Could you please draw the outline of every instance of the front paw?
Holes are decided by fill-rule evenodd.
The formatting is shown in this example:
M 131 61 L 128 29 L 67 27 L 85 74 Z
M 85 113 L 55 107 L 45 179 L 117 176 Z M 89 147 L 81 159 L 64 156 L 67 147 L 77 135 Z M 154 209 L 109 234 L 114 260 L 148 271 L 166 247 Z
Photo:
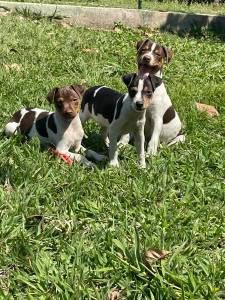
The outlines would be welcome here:
M 157 143 L 153 143 L 148 146 L 146 155 L 147 157 L 151 155 L 156 155 L 157 154 L 157 150 L 158 144 Z
M 146 168 L 146 164 L 145 161 L 140 161 L 138 165 L 140 169 L 145 169 Z
M 119 163 L 118 160 L 112 160 L 109 162 L 109 166 L 116 167 L 118 168 L 119 167 Z

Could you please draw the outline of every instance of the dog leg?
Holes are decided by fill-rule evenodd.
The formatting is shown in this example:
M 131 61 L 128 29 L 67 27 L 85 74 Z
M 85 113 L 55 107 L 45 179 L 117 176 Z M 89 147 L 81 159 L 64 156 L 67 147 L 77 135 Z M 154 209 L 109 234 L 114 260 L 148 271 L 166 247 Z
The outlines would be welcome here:
M 129 133 L 127 134 L 122 135 L 120 139 L 117 144 L 118 144 L 119 147 L 128 145 L 130 140 L 130 134 Z
M 106 127 L 101 127 L 100 132 L 100 134 L 105 143 L 106 146 L 109 147 L 109 143 L 108 132 L 108 128 Z
M 163 126 L 162 120 L 163 119 L 159 118 L 153 121 L 153 130 L 150 142 L 149 143 L 147 149 L 147 155 L 155 155 L 157 153 L 157 149 L 159 144 L 159 140 L 160 134 L 162 130 L 162 124 Z
M 109 165 L 115 167 L 119 167 L 118 157 L 117 142 L 118 135 L 114 129 L 113 133 L 112 131 L 109 131 L 109 142 L 110 140 L 109 147 Z
M 145 168 L 146 167 L 145 158 L 144 144 L 145 140 L 144 133 L 144 126 L 140 126 L 134 133 L 134 139 L 136 148 L 138 155 L 139 161 L 139 165 L 141 168 Z

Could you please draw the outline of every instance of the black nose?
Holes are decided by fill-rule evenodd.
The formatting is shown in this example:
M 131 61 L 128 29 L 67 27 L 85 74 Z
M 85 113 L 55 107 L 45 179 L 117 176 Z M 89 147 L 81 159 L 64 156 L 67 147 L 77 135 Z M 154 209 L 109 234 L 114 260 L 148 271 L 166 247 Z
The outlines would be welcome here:
M 136 108 L 139 110 L 143 109 L 143 102 L 139 101 L 137 102 L 136 103 Z
M 146 56 L 144 56 L 143 59 L 144 62 L 149 63 L 150 61 L 150 57 Z

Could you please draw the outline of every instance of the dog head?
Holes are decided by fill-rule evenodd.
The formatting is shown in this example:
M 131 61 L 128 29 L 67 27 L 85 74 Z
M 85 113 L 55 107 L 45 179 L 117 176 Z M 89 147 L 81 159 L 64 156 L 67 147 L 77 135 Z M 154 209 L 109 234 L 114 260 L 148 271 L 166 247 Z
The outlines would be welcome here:
M 169 49 L 164 46 L 161 45 L 153 42 L 147 39 L 145 40 L 139 41 L 136 46 L 137 50 L 137 58 L 139 73 L 143 75 L 144 74 L 149 73 L 154 74 L 161 70 L 164 64 L 168 64 L 171 60 L 173 56 L 173 52 Z
M 130 98 L 132 102 L 132 108 L 136 111 L 142 111 L 146 109 L 146 108 L 150 106 L 152 97 L 155 90 L 162 82 L 162 79 L 156 76 L 151 74 L 142 76 L 135 73 L 131 73 L 133 74 L 128 74 L 123 76 L 122 79 L 123 81 L 126 85 L 128 89 L 128 93 Z
M 86 88 L 81 85 L 70 85 L 72 86 L 58 87 L 57 87 L 53 89 L 48 93 L 47 98 L 50 103 L 54 103 L 56 109 L 58 113 L 62 116 L 67 119 L 71 119 L 75 117 L 79 112 L 82 99 L 85 89 Z

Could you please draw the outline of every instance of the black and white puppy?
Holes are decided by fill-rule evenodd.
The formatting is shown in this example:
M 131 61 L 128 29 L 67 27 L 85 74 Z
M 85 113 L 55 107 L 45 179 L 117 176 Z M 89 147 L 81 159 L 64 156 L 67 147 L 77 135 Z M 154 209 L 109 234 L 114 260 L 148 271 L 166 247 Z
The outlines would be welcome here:
M 119 166 L 118 160 L 117 141 L 120 136 L 130 132 L 133 134 L 137 151 L 139 158 L 139 163 L 141 167 L 145 168 L 144 137 L 144 132 L 145 116 L 146 110 L 149 106 L 152 100 L 153 94 L 156 88 L 162 83 L 161 79 L 153 75 L 144 76 L 140 76 L 134 73 L 123 76 L 122 80 L 128 88 L 128 92 L 126 94 L 122 94 L 105 86 L 95 86 L 88 89 L 85 93 L 82 100 L 80 117 L 82 124 L 92 117 L 101 127 L 105 139 L 109 136 L 109 164 L 112 166 Z
M 146 114 L 145 137 L 147 144 L 147 154 L 156 154 L 159 143 L 163 142 L 169 145 L 179 142 L 184 142 L 185 136 L 181 133 L 182 125 L 178 114 L 173 106 L 170 98 L 167 93 L 165 85 L 162 83 L 156 90 L 153 96 L 152 103 L 148 108 Z M 137 52 L 138 74 L 144 76 L 144 75 L 153 74 L 161 78 L 162 78 L 162 73 L 163 65 L 171 61 L 173 55 L 173 51 L 159 44 L 153 42 L 147 39 L 148 40 L 139 41 L 136 46 Z
M 55 146 L 57 151 L 68 156 L 73 160 L 88 166 L 94 165 L 82 155 L 77 153 L 73 153 L 68 150 L 72 147 L 75 147 L 75 152 L 79 152 L 82 147 L 81 143 L 84 133 L 79 115 L 81 101 L 85 90 L 84 86 L 79 85 L 72 85 L 59 88 L 57 87 L 50 91 L 47 97 L 50 103 L 54 103 L 55 107 L 55 112 L 51 112 L 37 108 L 31 109 L 23 108 L 16 112 L 14 114 L 5 127 L 5 135 L 10 136 L 18 132 L 30 138 L 37 136 L 42 144 L 51 144 Z M 87 156 L 96 160 L 104 160 L 103 156 L 91 150 L 87 150 Z

